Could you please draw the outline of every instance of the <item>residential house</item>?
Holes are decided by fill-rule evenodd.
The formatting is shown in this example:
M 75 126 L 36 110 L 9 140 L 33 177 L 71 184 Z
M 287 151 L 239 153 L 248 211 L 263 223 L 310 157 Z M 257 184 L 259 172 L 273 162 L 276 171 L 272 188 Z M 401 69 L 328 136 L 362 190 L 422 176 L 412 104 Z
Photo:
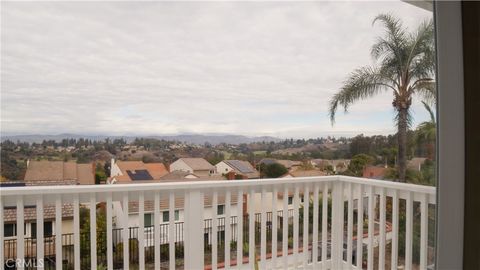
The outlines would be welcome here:
M 69 185 L 80 185 L 95 184 L 94 177 L 94 171 L 95 167 L 93 163 L 85 164 L 78 164 L 73 162 L 51 161 L 28 161 L 26 174 L 23 182 L 11 183 L 2 183 L 1 187 L 16 186 L 46 186 Z M 5 258 L 16 258 L 16 239 L 17 233 L 21 233 L 17 230 L 17 211 L 16 207 L 6 207 L 3 212 L 4 230 L 4 248 Z M 37 214 L 37 210 L 36 205 L 24 205 L 24 226 L 23 233 L 25 241 L 25 257 L 36 257 L 36 239 L 37 226 L 36 222 Z M 55 226 L 55 205 L 44 205 L 43 209 L 45 257 L 55 257 L 55 239 L 58 235 Z M 66 203 L 61 206 L 62 226 L 62 240 L 67 242 L 73 239 L 63 239 L 65 235 L 70 236 L 73 232 L 73 208 L 72 204 Z
M 183 171 L 195 174 L 196 175 L 201 177 L 204 176 L 209 176 L 215 173 L 215 167 L 209 163 L 209 162 L 202 158 L 180 158 L 174 162 L 170 165 L 170 172 L 177 171 Z
M 265 158 L 261 160 L 260 160 L 259 164 L 263 164 L 268 165 L 276 163 L 285 166 L 289 171 L 298 169 L 298 168 L 302 166 L 302 162 L 300 161 L 284 160 L 280 160 L 269 158 Z
M 415 157 L 410 160 L 407 161 L 407 168 L 411 170 L 420 171 L 423 165 L 427 159 L 428 158 L 416 157 Z
M 258 171 L 247 161 L 237 160 L 225 160 L 220 162 L 215 165 L 216 171 L 219 174 L 225 175 L 231 172 L 235 174 L 236 178 L 255 179 L 260 177 L 260 175 Z
M 379 179 L 379 180 L 384 179 L 385 176 L 388 170 L 389 169 L 383 166 L 366 166 L 364 170 L 363 171 L 363 176 L 364 178 Z
M 164 175 L 168 174 L 168 170 L 163 163 L 145 163 L 141 161 L 115 161 L 113 158 L 111 162 L 110 176 L 109 183 L 134 183 L 145 182 L 157 181 L 161 179 Z
M 281 176 L 281 178 L 285 178 L 302 177 L 309 177 L 320 176 L 324 176 L 328 175 L 326 172 L 318 170 L 297 170 L 286 173 L 285 175 Z
M 144 210 L 145 242 L 145 246 L 152 246 L 154 242 L 153 240 L 154 236 L 153 232 L 154 220 L 154 202 L 147 199 L 144 203 Z M 175 171 L 162 177 L 162 182 L 214 181 L 225 180 L 223 177 L 199 177 L 187 172 Z M 139 227 L 140 221 L 138 201 L 129 201 L 128 206 L 128 227 Z M 125 209 L 120 201 L 112 204 L 114 223 L 114 228 L 123 228 L 124 222 Z M 160 226 L 167 226 L 170 220 L 169 211 L 169 197 L 160 197 Z M 175 223 L 183 223 L 184 219 L 184 197 L 175 197 L 174 215 Z M 211 219 L 213 215 L 212 202 L 213 196 L 209 194 L 204 196 L 204 218 L 207 220 Z M 225 217 L 225 196 L 219 195 L 217 202 L 217 218 Z M 237 216 L 237 194 L 231 193 L 231 216 Z M 165 243 L 168 238 L 169 229 L 161 229 L 161 243 Z M 211 231 L 207 231 L 205 236 L 211 239 Z M 176 231 L 182 229 L 176 227 Z M 116 239 L 120 242 L 121 238 Z
M 52 161 L 27 161 L 27 168 L 24 181 L 27 186 L 36 185 L 91 185 L 95 184 L 95 163 L 79 164 L 74 162 Z
M 331 167 L 333 173 L 339 173 L 343 172 L 347 170 L 351 160 L 345 159 L 330 160 L 326 159 L 312 159 L 310 162 L 313 166 L 321 170 L 326 171 L 328 170 L 328 167 Z

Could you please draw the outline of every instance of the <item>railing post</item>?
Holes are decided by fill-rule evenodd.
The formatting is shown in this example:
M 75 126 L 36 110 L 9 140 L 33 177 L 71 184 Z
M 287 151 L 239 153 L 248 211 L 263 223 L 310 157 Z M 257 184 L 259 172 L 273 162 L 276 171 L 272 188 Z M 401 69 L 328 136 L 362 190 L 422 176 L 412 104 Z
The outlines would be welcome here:
M 343 201 L 343 197 L 342 182 L 338 181 L 334 181 L 332 188 L 332 229 L 331 240 L 332 254 L 331 258 L 332 262 L 332 269 L 342 269 L 343 253 L 343 224 L 344 214 L 343 212 L 344 208 Z
M 204 269 L 204 214 L 204 194 L 197 190 L 190 190 L 185 193 L 185 231 L 184 229 L 185 235 L 185 269 Z

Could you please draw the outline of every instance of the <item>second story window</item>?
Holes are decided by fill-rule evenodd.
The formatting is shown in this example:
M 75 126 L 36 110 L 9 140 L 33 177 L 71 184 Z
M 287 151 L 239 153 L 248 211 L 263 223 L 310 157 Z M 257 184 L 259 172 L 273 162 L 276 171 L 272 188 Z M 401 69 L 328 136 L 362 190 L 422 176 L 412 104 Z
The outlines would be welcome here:
M 293 196 L 289 196 L 288 199 L 288 205 L 293 205 Z
M 12 237 L 16 236 L 16 224 L 5 224 L 4 227 L 4 237 Z
M 163 222 L 169 222 L 169 211 L 165 211 L 162 213 L 163 217 Z M 175 210 L 174 214 L 175 216 L 175 221 L 178 221 L 179 219 L 179 210 Z
M 219 215 L 223 215 L 225 211 L 225 205 L 218 205 L 217 208 L 217 214 Z
M 153 220 L 153 214 L 149 213 L 148 213 L 144 215 L 144 226 L 146 227 L 153 226 L 154 222 L 153 223 L 154 218 Z
M 53 222 L 51 221 L 46 221 L 48 222 L 44 222 L 44 235 L 45 237 L 54 235 L 53 234 Z M 37 225 L 36 223 L 32 223 L 31 226 L 31 237 L 35 238 L 36 237 L 37 229 Z

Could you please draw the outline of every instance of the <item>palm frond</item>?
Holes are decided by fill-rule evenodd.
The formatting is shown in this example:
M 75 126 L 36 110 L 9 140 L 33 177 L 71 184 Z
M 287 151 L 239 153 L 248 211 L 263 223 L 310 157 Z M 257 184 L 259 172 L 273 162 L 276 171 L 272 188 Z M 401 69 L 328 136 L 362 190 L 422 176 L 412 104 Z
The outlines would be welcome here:
M 351 73 L 350 77 L 346 81 L 340 91 L 334 95 L 330 102 L 329 111 L 330 118 L 332 125 L 334 122 L 336 112 L 339 106 L 343 107 L 345 112 L 347 112 L 350 105 L 359 100 L 374 96 L 380 92 L 389 89 L 395 91 L 395 88 L 392 86 L 389 78 L 379 70 L 369 66 L 358 69 Z
M 418 80 L 412 85 L 410 90 L 409 91 L 418 95 L 419 95 L 422 100 L 430 105 L 432 105 L 436 104 L 436 85 L 433 79 L 425 78 L 427 79 L 422 79 Z
M 403 25 L 399 19 L 390 14 L 380 14 L 373 20 L 372 25 L 373 25 L 377 22 L 382 22 L 386 29 L 386 38 L 379 38 L 372 48 L 371 53 L 373 58 L 377 60 L 383 56 L 387 55 L 391 56 L 393 55 L 399 62 L 402 67 L 405 53 L 402 49 L 404 47 L 407 37 Z
M 434 36 L 434 29 L 432 20 L 424 21 L 417 29 L 414 33 L 410 34 L 409 39 L 407 46 L 409 51 L 407 62 L 407 66 L 409 70 L 410 77 L 413 79 L 416 79 L 428 77 L 433 77 L 435 66 Z
M 431 122 L 435 124 L 436 120 L 435 122 L 435 115 L 432 109 L 425 101 L 421 101 L 425 109 L 426 109 L 430 116 Z

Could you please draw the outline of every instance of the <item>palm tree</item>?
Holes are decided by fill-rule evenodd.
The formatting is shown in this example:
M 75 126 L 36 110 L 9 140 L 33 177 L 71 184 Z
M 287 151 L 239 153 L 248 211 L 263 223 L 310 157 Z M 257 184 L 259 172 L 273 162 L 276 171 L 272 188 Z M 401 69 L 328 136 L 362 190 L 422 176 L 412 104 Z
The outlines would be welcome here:
M 434 146 L 436 138 L 436 122 L 434 113 L 430 106 L 426 103 L 422 101 L 425 108 L 428 112 L 430 116 L 430 121 L 426 121 L 421 123 L 417 126 L 416 135 L 416 140 L 419 145 L 423 143 L 427 143 L 428 153 L 428 157 L 433 160 L 434 158 Z
M 374 96 L 383 92 L 390 92 L 394 95 L 392 104 L 396 113 L 395 121 L 397 126 L 398 148 L 398 162 L 399 180 L 405 182 L 407 151 L 407 130 L 411 124 L 412 119 L 410 110 L 412 102 L 414 96 L 431 103 L 435 102 L 434 63 L 434 38 L 433 24 L 431 20 L 422 22 L 416 30 L 410 33 L 402 24 L 400 20 L 391 15 L 382 14 L 373 19 L 373 24 L 381 22 L 386 29 L 384 37 L 378 37 L 371 50 L 371 55 L 376 63 L 372 66 L 366 66 L 359 68 L 352 72 L 338 93 L 333 96 L 330 102 L 329 115 L 333 125 L 338 106 L 343 107 L 346 113 L 349 106 L 358 101 Z

